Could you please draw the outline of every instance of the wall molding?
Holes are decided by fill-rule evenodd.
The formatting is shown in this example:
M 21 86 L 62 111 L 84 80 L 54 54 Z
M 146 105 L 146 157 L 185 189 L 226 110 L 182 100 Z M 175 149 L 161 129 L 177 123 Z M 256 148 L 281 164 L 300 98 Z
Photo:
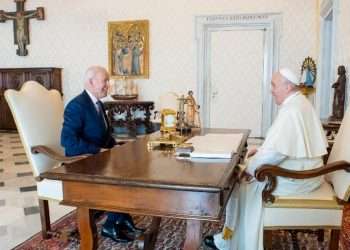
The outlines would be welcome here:
M 328 118 L 331 111 L 331 106 L 333 98 L 331 95 L 331 83 L 335 81 L 336 75 L 336 67 L 335 62 L 337 38 L 337 29 L 339 13 L 339 0 L 323 0 L 320 6 L 320 39 L 319 68 L 319 85 L 317 86 L 316 99 L 316 108 L 321 118 Z M 332 15 L 332 20 L 330 23 L 329 16 Z M 329 29 L 331 29 L 331 34 L 329 30 Z M 327 38 L 331 40 L 327 41 Z M 330 55 L 326 54 L 330 52 Z
M 216 15 L 202 16 L 195 17 L 195 22 L 197 49 L 197 79 L 198 101 L 201 106 L 202 114 L 202 127 L 210 127 L 211 84 L 210 79 L 211 79 L 210 54 L 211 50 L 210 45 L 211 32 L 241 30 L 265 30 L 264 41 L 264 50 L 262 98 L 262 114 L 261 135 L 265 135 L 272 122 L 277 109 L 274 103 L 270 90 L 270 85 L 272 73 L 279 68 L 279 47 L 281 34 L 282 16 L 280 13 L 259 13 L 257 14 Z

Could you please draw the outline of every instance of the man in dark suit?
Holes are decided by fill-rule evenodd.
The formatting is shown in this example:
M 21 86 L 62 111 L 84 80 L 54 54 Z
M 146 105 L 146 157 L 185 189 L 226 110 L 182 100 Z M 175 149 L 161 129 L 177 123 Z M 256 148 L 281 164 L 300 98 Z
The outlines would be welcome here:
M 108 149 L 115 146 L 116 142 L 112 135 L 112 130 L 108 122 L 103 105 L 100 99 L 107 95 L 109 75 L 105 68 L 98 66 L 92 66 L 86 71 L 85 78 L 85 89 L 82 93 L 71 100 L 67 105 L 64 112 L 64 121 L 61 136 L 61 143 L 64 148 L 66 156 L 73 156 L 85 154 L 95 154 L 99 153 L 101 149 Z M 102 228 L 102 235 L 110 238 L 118 242 L 127 242 L 131 241 L 139 234 L 143 232 L 143 229 L 136 228 L 129 214 L 109 212 L 107 219 Z

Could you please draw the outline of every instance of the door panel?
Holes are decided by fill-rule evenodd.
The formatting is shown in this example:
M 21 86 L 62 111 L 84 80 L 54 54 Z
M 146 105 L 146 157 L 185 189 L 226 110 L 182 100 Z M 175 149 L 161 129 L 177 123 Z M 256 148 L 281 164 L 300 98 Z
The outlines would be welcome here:
M 211 32 L 210 57 L 211 68 L 210 83 L 210 119 L 210 127 L 223 128 L 248 128 L 252 130 L 251 136 L 262 136 L 262 103 L 264 50 L 264 31 L 260 30 L 231 30 L 227 31 Z

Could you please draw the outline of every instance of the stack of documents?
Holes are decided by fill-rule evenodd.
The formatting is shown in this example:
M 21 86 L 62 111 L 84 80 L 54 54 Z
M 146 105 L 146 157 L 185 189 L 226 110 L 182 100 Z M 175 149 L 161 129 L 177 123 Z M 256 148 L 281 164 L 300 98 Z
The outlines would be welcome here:
M 183 143 L 176 147 L 175 151 L 175 155 L 177 156 L 186 157 L 190 157 L 190 154 L 194 149 L 192 145 L 193 144 L 187 143 Z
M 187 141 L 187 143 L 191 143 L 194 148 L 193 152 L 189 153 L 191 157 L 208 158 L 225 158 L 227 159 L 232 158 L 232 155 L 237 152 L 239 146 L 240 146 L 243 135 L 242 133 L 236 134 L 218 134 L 210 133 L 212 134 L 207 134 L 203 136 L 196 136 Z

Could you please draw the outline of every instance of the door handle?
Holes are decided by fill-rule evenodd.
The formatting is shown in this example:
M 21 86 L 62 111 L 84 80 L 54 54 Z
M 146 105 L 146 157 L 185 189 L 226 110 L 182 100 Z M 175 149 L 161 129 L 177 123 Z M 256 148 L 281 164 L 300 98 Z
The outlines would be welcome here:
M 218 96 L 218 91 L 213 91 L 212 94 L 212 99 L 216 98 L 217 94 Z

